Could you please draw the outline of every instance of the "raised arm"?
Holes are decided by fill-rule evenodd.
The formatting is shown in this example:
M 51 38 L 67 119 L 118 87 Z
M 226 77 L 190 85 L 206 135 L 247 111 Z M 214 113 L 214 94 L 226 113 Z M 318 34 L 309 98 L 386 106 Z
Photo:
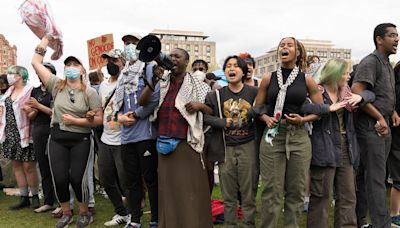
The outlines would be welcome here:
M 47 68 L 43 66 L 43 59 L 46 52 L 46 49 L 48 45 L 49 41 L 47 36 L 44 36 L 41 41 L 39 45 L 35 48 L 35 52 L 32 59 L 32 65 L 34 69 L 44 85 L 44 86 L 48 87 L 47 86 L 48 81 L 52 74 L 51 73 Z

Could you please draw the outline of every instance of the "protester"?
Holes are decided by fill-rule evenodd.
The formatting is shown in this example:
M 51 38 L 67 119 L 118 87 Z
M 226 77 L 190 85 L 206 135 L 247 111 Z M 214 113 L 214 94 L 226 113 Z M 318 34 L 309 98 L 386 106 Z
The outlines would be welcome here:
M 115 91 L 121 71 L 125 65 L 125 61 L 122 56 L 122 51 L 118 49 L 114 49 L 102 54 L 102 58 L 107 59 L 107 70 L 110 75 L 109 79 L 102 82 L 99 89 L 99 94 L 102 99 L 102 103 L 104 108 L 104 113 L 103 122 L 104 130 L 101 136 L 98 154 L 98 160 L 99 176 L 101 184 L 104 188 L 107 195 L 114 207 L 115 214 L 111 220 L 104 223 L 105 226 L 113 226 L 127 223 L 129 220 L 129 213 L 122 200 L 122 196 L 126 195 L 125 175 L 122 158 L 121 157 L 121 126 L 115 119 L 114 105 Z
M 246 62 L 248 68 L 248 72 L 245 80 L 245 84 L 256 87 L 259 87 L 259 82 L 254 76 L 255 61 L 253 57 L 248 53 L 240 53 L 239 56 L 242 59 Z
M 189 54 L 183 49 L 177 48 L 172 50 L 169 56 L 174 65 L 170 73 L 157 83 L 160 88 L 160 100 L 150 120 L 158 120 L 158 128 L 157 149 L 160 154 L 158 158 L 159 213 L 159 222 L 158 227 L 165 228 L 188 227 L 197 228 L 212 227 L 210 199 L 210 195 L 207 183 L 207 175 L 202 154 L 204 143 L 203 126 L 203 112 L 209 114 L 213 111 L 204 104 L 206 94 L 210 91 L 210 87 L 189 74 L 186 70 L 189 60 Z M 140 99 L 142 104 L 149 100 L 152 91 L 151 85 L 145 88 Z M 167 146 L 170 142 L 171 147 Z
M 359 112 L 356 127 L 357 135 L 360 147 L 360 165 L 357 176 L 357 218 L 359 227 L 366 225 L 367 213 L 369 212 L 373 227 L 390 227 L 391 219 L 386 204 L 385 196 L 386 196 L 385 178 L 386 170 L 386 161 L 390 150 L 391 142 L 391 135 L 389 125 L 389 118 L 397 119 L 398 117 L 395 107 L 395 87 L 394 72 L 389 61 L 389 56 L 396 53 L 399 39 L 395 24 L 385 23 L 376 26 L 374 30 L 373 39 L 375 46 L 375 51 L 367 56 L 360 62 L 353 80 L 352 91 L 355 93 L 360 94 L 367 89 L 372 91 L 376 97 L 375 101 L 369 103 L 363 106 Z
M 9 85 L 7 79 L 7 74 L 1 74 L 0 77 L 0 100 L 2 97 L 6 92 L 9 87 Z
M 54 190 L 48 157 L 46 152 L 48 139 L 50 132 L 50 125 L 52 112 L 50 108 L 52 100 L 52 96 L 46 89 L 42 82 L 39 87 L 33 89 L 32 92 L 31 97 L 27 103 L 28 106 L 32 109 L 32 113 L 29 117 L 33 123 L 33 144 L 35 152 L 36 157 L 39 164 L 39 168 L 41 176 L 43 194 L 44 196 L 44 202 L 43 206 L 34 210 L 34 211 L 38 213 L 42 212 L 46 212 L 53 209 L 53 205 L 55 202 L 55 195 Z M 50 63 L 46 62 L 42 64 L 44 65 L 51 74 L 56 75 L 56 71 L 54 66 Z
M 392 218 L 392 226 L 400 226 L 400 168 L 399 164 L 400 160 L 400 131 L 398 119 L 392 119 L 392 124 L 391 128 L 392 136 L 391 150 L 387 161 L 387 165 L 389 169 L 390 178 L 392 179 L 393 183 L 392 183 L 390 199 L 390 214 Z M 395 110 L 398 114 L 400 111 L 400 62 L 398 62 L 394 68 L 395 76 L 395 81 L 396 103 Z
M 98 70 L 89 73 L 89 81 L 91 86 L 98 92 L 99 92 L 99 88 L 101 83 L 104 81 L 104 77 L 102 71 L 101 73 L 101 69 L 96 69 Z
M 356 203 L 355 182 L 354 171 L 358 162 L 359 156 L 358 143 L 354 126 L 353 111 L 362 99 L 365 102 L 372 101 L 376 97 L 371 92 L 369 97 L 364 95 L 364 99 L 360 95 L 352 94 L 348 85 L 350 65 L 344 60 L 340 59 L 330 59 L 322 69 L 320 77 L 320 88 L 326 105 L 325 111 L 319 120 L 313 122 L 313 131 L 311 136 L 312 148 L 312 158 L 310 172 L 311 180 L 310 195 L 310 201 L 308 210 L 307 227 L 311 228 L 316 227 L 328 227 L 328 211 L 330 195 L 333 185 L 335 190 L 335 204 L 334 227 L 357 227 L 357 223 L 355 211 Z
M 30 206 L 35 209 L 40 206 L 38 194 L 38 174 L 36 168 L 36 158 L 32 143 L 31 124 L 28 115 L 30 108 L 24 104 L 29 100 L 33 87 L 27 83 L 29 76 L 27 69 L 21 66 L 12 65 L 7 70 L 7 81 L 10 86 L 0 100 L 0 116 L 1 120 L 0 129 L 0 143 L 2 143 L 3 157 L 12 161 L 15 176 L 21 197 L 18 203 L 9 207 L 10 210 L 18 210 Z M 29 199 L 29 190 L 32 195 L 32 205 Z
M 56 225 L 56 227 L 64 227 L 72 222 L 72 214 L 69 203 L 70 198 L 69 185 L 71 183 L 78 201 L 80 213 L 79 217 L 76 223 L 77 227 L 87 227 L 93 220 L 92 215 L 88 211 L 88 199 L 89 191 L 87 175 L 85 175 L 88 171 L 88 161 L 92 156 L 93 150 L 91 133 L 91 128 L 102 123 L 102 116 L 101 101 L 96 91 L 92 88 L 83 82 L 84 69 L 80 60 L 73 56 L 67 57 L 64 61 L 64 73 L 65 79 L 62 80 L 51 74 L 42 64 L 43 59 L 49 40 L 46 35 L 36 48 L 32 61 L 32 65 L 48 91 L 52 93 L 54 99 L 49 146 L 49 159 L 57 196 L 60 202 L 63 212 L 63 216 Z
M 237 216 L 238 191 L 240 193 L 244 227 L 255 227 L 255 217 L 256 211 L 254 186 L 258 181 L 258 170 L 254 168 L 258 162 L 258 155 L 255 145 L 255 132 L 251 108 L 257 94 L 257 88 L 244 83 L 247 73 L 247 65 L 244 60 L 236 56 L 229 56 L 225 61 L 223 67 L 228 82 L 228 86 L 214 92 L 208 94 L 206 98 L 206 104 L 213 109 L 213 115 L 205 115 L 204 123 L 212 126 L 210 140 L 212 140 L 207 152 L 210 159 L 218 162 L 222 196 L 224 200 L 224 222 L 227 227 L 238 227 Z
M 317 104 L 322 103 L 322 97 L 315 82 L 299 70 L 305 67 L 305 51 L 300 43 L 295 38 L 289 37 L 281 39 L 277 51 L 278 57 L 281 65 L 276 72 L 266 74 L 263 78 L 256 99 L 256 105 L 265 106 L 267 110 L 260 113 L 262 120 L 266 122 L 267 128 L 265 134 L 265 139 L 261 140 L 260 153 L 261 177 L 264 184 L 264 189 L 262 195 L 261 209 L 262 213 L 262 222 L 261 227 L 277 227 L 278 218 L 281 211 L 281 201 L 284 194 L 284 227 L 298 227 L 298 217 L 303 203 L 304 183 L 306 174 L 309 168 L 311 156 L 311 144 L 307 133 L 304 127 L 304 123 L 318 119 L 317 115 L 308 115 L 303 117 L 300 112 L 300 108 L 304 103 L 308 94 L 312 101 Z

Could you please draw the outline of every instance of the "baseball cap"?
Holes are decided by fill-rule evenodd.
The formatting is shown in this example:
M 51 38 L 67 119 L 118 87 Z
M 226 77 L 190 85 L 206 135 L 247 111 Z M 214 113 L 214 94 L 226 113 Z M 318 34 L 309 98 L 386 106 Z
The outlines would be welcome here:
M 130 36 L 135 38 L 139 40 L 143 37 L 141 36 L 137 33 L 136 32 L 132 32 L 128 34 L 127 34 L 122 37 L 122 41 L 124 41 L 124 43 L 129 36 Z
M 123 57 L 123 53 L 122 50 L 118 49 L 113 49 L 109 51 L 102 54 L 101 57 L 104 58 L 119 58 Z
M 75 61 L 79 63 L 79 64 L 83 66 L 82 62 L 76 57 L 74 56 L 69 56 L 64 60 L 64 64 L 65 66 L 68 62 L 73 61 Z
M 221 79 L 221 77 L 217 77 L 214 73 L 207 73 L 206 76 L 207 79 L 210 80 L 215 80 L 216 81 Z
M 57 73 L 55 68 L 54 65 L 49 62 L 44 62 L 43 65 L 44 66 L 48 69 L 50 70 L 53 75 L 57 75 L 55 74 Z

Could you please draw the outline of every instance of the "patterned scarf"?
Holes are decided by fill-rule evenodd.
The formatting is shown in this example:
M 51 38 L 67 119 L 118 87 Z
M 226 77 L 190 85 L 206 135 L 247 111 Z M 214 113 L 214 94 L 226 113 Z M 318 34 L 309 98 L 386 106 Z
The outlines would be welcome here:
M 118 112 L 122 106 L 124 97 L 124 93 L 126 93 L 128 97 L 130 94 L 135 93 L 138 89 L 138 84 L 139 78 L 143 73 L 145 63 L 142 62 L 137 60 L 134 64 L 130 65 L 129 66 L 129 61 L 126 65 L 122 71 L 120 76 L 118 82 L 115 93 L 114 103 L 114 107 L 113 107 L 115 112 Z M 137 103 L 136 101 L 134 102 Z M 135 99 L 136 100 L 136 96 Z
M 282 117 L 282 111 L 284 106 L 286 95 L 287 90 L 290 85 L 294 82 L 299 72 L 299 68 L 296 66 L 292 71 L 287 79 L 285 84 L 283 84 L 283 78 L 282 71 L 281 67 L 278 67 L 277 73 L 277 77 L 278 83 L 280 89 L 277 97 L 275 106 L 274 111 L 274 117 L 278 119 L 278 123 L 276 127 L 272 129 L 268 129 L 265 139 L 267 143 L 270 143 L 272 147 L 272 141 L 274 137 L 278 134 L 279 128 L 280 120 Z

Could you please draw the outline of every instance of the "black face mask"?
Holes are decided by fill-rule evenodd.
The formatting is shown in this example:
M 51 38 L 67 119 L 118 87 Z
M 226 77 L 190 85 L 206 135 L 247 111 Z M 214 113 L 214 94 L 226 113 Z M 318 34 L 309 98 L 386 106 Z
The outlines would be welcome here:
M 118 76 L 118 75 L 120 71 L 119 66 L 112 62 L 108 62 L 107 65 L 107 69 L 108 73 L 112 76 Z

